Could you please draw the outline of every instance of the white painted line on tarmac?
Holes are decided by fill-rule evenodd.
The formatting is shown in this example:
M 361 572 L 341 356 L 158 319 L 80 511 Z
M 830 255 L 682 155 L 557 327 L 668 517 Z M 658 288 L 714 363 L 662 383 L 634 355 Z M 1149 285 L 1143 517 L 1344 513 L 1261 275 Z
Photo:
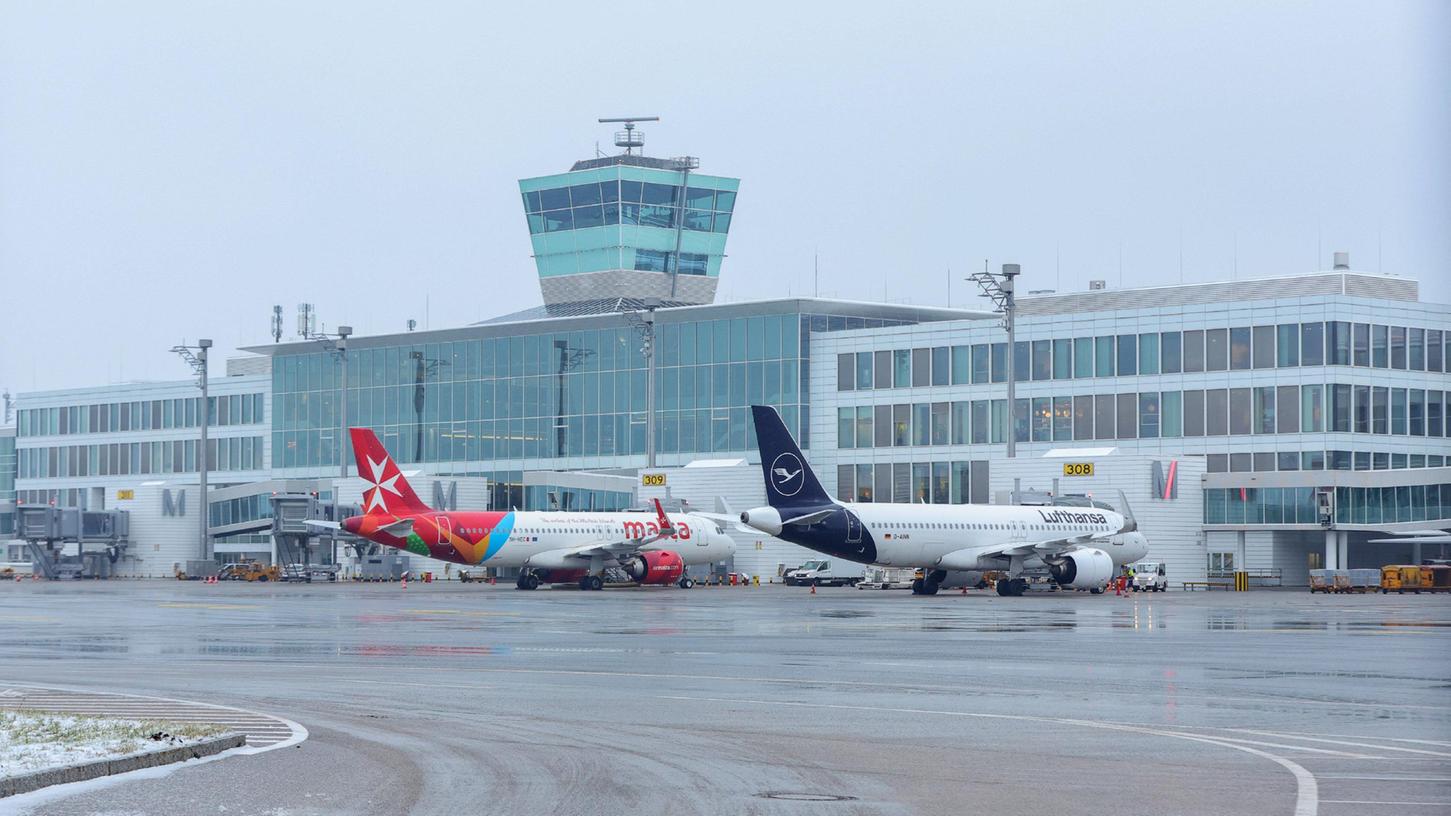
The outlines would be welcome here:
M 1228 731 L 1274 737 L 1295 739 L 1313 742 L 1339 745 L 1349 747 L 1359 747 L 1427 755 L 1446 758 L 1451 758 L 1451 753 L 1351 741 L 1330 739 L 1290 734 L 1247 729 L 1221 729 Z
M 657 695 L 659 699 L 690 702 L 709 702 L 845 710 L 878 713 L 916 714 L 936 717 L 947 716 L 970 718 L 1008 720 L 1068 725 L 1140 733 L 1206 743 L 1241 751 L 1267 759 L 1290 771 L 1296 780 L 1297 788 L 1294 816 L 1317 816 L 1319 803 L 1318 786 L 1315 775 L 1291 759 L 1226 739 L 1132 725 L 1117 724 L 1075 719 L 979 712 L 969 712 L 802 702 Z
M 1411 782 L 1451 782 L 1451 777 L 1419 777 L 1371 775 L 1327 774 L 1323 773 L 1319 775 L 1321 779 L 1378 781 Z
M 1284 743 L 1278 743 L 1212 735 L 1204 735 L 1211 739 L 1232 743 L 1278 748 L 1298 752 L 1312 753 L 1342 757 L 1343 758 L 1373 760 L 1385 759 L 1385 757 L 1332 750 L 1315 748 Z
M 1373 805 L 1396 806 L 1431 806 L 1442 807 L 1451 806 L 1451 801 L 1431 802 L 1397 801 L 1357 800 L 1321 800 L 1327 804 Z

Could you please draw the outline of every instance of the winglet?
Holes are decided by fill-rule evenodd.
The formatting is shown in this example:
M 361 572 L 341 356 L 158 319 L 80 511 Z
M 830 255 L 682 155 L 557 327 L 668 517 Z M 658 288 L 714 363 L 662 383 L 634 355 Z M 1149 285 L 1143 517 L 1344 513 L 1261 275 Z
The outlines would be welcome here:
M 1118 489 L 1119 501 L 1119 512 L 1124 518 L 1124 524 L 1122 529 L 1118 532 L 1122 533 L 1133 532 L 1137 530 L 1137 522 L 1129 505 L 1126 495 L 1122 489 Z
M 654 503 L 657 514 L 658 525 L 662 536 L 674 534 L 674 529 L 673 524 L 663 509 L 659 498 L 654 498 Z

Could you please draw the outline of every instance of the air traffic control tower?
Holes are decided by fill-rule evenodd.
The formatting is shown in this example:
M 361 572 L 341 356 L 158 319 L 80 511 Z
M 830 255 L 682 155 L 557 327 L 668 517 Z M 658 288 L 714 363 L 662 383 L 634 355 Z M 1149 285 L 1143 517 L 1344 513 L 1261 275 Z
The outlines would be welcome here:
M 623 123 L 624 129 L 614 135 L 620 154 L 575 162 L 569 172 L 520 180 L 520 186 L 545 308 L 552 315 L 585 314 L 633 309 L 650 299 L 664 306 L 705 304 L 713 302 L 740 179 L 697 174 L 698 160 L 693 157 L 655 158 L 643 155 L 643 133 L 635 124 L 655 117 L 599 120 Z

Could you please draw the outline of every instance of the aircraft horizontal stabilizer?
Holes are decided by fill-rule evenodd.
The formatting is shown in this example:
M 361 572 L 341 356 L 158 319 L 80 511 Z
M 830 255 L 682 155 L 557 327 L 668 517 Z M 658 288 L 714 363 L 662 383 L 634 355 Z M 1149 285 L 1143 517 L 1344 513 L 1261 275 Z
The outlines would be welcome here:
M 340 529 L 341 525 L 337 522 L 313 519 L 307 519 L 303 522 L 309 526 L 318 527 L 328 529 Z
M 803 526 L 808 526 L 824 520 L 836 512 L 835 508 L 830 508 L 806 514 L 784 521 L 784 524 Z
M 379 528 L 379 531 L 388 535 L 398 538 L 406 538 L 413 533 L 414 521 L 412 518 L 403 518 L 386 525 Z

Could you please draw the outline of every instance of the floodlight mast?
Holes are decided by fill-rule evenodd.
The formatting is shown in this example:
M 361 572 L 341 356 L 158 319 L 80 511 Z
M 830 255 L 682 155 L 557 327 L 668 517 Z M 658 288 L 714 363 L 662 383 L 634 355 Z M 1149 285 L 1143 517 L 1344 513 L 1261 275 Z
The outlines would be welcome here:
M 646 417 L 646 461 L 648 469 L 654 469 L 656 465 L 656 423 L 655 382 L 656 376 L 655 343 L 656 310 L 661 306 L 660 298 L 646 298 L 643 302 L 643 310 L 626 312 L 624 316 L 640 335 L 641 351 L 646 361 L 646 393 L 645 397 Z
M 1017 373 L 1015 369 L 1015 279 L 1021 272 L 1020 264 L 1003 264 L 1001 273 L 996 275 L 990 272 L 985 260 L 983 272 L 971 275 L 966 279 L 977 284 L 982 290 L 981 296 L 992 300 L 998 313 L 1003 316 L 1001 322 L 1007 333 L 1007 367 L 1006 390 L 1007 413 L 1006 456 L 1011 459 L 1015 457 L 1016 430 L 1015 385 Z

